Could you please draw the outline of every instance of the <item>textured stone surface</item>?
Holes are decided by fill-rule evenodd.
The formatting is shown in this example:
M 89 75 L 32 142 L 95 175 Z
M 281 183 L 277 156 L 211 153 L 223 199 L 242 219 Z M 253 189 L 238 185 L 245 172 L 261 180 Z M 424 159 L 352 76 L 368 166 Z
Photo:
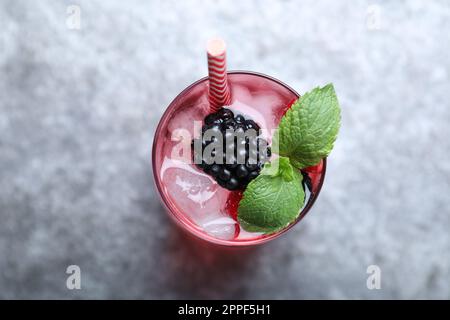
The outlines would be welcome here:
M 450 107 L 448 99 L 450 80 L 450 6 L 448 1 L 239 1 L 149 1 L 0 1 L 0 298 L 362 298 L 449 298 L 450 220 Z M 153 186 L 150 159 L 152 136 L 163 110 L 181 89 L 206 74 L 204 45 L 208 37 L 218 34 L 228 40 L 230 68 L 255 70 L 276 76 L 301 92 L 333 81 L 343 108 L 342 130 L 330 160 L 325 188 L 313 210 L 303 222 L 279 240 L 251 251 L 230 251 L 205 246 L 183 236 L 163 213 Z M 65 286 L 67 265 L 78 264 L 82 271 L 82 290 L 68 291 Z M 373 263 L 382 269 L 382 290 L 366 289 L 366 268 Z M 68 30 L 66 8 L 71 3 L 81 7 L 81 30 Z

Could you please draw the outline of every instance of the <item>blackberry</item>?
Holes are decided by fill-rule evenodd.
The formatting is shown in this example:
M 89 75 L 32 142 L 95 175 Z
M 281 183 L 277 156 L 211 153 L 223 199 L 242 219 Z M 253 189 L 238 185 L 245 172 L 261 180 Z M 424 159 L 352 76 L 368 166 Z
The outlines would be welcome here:
M 202 128 L 202 136 L 198 142 L 192 140 L 192 147 L 194 151 L 194 160 L 198 167 L 206 173 L 212 176 L 217 182 L 221 186 L 229 190 L 240 190 L 244 189 L 250 181 L 258 176 L 265 162 L 268 161 L 271 155 L 271 150 L 266 141 L 258 136 L 260 127 L 256 122 L 250 119 L 246 119 L 243 115 L 236 115 L 229 109 L 223 108 L 216 112 L 208 115 L 204 119 L 204 124 Z
M 260 127 L 252 120 L 246 120 L 245 123 L 246 129 L 254 129 L 257 133 L 260 129 Z

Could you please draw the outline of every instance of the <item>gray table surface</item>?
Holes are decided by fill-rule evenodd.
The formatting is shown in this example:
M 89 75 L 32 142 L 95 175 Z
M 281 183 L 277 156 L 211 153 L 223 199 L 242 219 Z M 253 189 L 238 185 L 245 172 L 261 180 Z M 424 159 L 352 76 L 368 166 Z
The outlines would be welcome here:
M 159 1 L 0 1 L 0 298 L 263 298 L 286 299 L 313 298 L 450 298 L 450 194 L 450 102 L 450 3 L 446 1 Z M 324 190 L 309 217 L 282 238 L 254 250 L 231 251 L 199 243 L 180 233 L 164 213 L 153 185 L 150 161 L 151 144 L 158 119 L 179 90 L 206 74 L 204 45 L 208 37 L 220 35 L 228 42 L 229 69 L 248 69 L 273 75 L 302 92 L 333 81 L 342 105 L 342 130 L 331 156 Z M 81 290 L 66 289 L 66 267 L 75 264 L 81 268 Z M 368 265 L 379 265 L 381 272 L 381 290 L 369 290 L 366 285 Z M 74 4 L 80 7 L 80 30 L 70 6 Z

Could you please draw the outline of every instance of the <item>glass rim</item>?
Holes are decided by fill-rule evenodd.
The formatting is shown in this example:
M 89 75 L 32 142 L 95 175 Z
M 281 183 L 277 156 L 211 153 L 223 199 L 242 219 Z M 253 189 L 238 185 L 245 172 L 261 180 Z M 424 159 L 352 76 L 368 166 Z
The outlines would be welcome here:
M 299 222 L 309 212 L 319 195 L 325 178 L 327 163 L 327 158 L 322 158 L 322 174 L 315 195 L 310 197 L 307 203 L 300 213 L 296 220 L 280 231 L 257 239 L 227 240 L 217 238 L 213 236 L 209 235 L 182 213 L 178 213 L 179 210 L 169 200 L 167 196 L 162 189 L 162 182 L 159 177 L 154 173 L 157 171 L 156 164 L 156 150 L 157 138 L 160 134 L 162 129 L 163 120 L 167 118 L 176 102 L 190 90 L 196 86 L 208 80 L 208 75 L 189 85 L 176 96 L 170 103 L 162 115 L 159 121 L 153 137 L 152 152 L 152 161 L 153 179 L 158 191 L 160 197 L 168 215 L 185 231 L 194 236 L 207 242 L 229 247 L 245 247 L 259 245 L 268 242 L 277 238 L 284 234 Z M 301 97 L 293 88 L 281 81 L 268 75 L 259 72 L 240 70 L 231 70 L 226 74 L 238 74 L 247 75 L 265 78 L 274 82 L 282 86 L 291 92 L 297 97 Z

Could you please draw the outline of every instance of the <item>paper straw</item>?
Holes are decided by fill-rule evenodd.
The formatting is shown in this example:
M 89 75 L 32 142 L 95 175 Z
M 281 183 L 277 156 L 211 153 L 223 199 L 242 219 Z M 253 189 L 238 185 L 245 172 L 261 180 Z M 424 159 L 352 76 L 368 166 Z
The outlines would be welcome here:
M 209 41 L 208 40 L 207 49 L 209 83 L 209 99 L 211 110 L 214 112 L 219 110 L 223 106 L 229 105 L 231 100 L 231 95 L 227 80 L 226 61 L 226 47 L 225 43 L 222 39 L 216 38 Z

